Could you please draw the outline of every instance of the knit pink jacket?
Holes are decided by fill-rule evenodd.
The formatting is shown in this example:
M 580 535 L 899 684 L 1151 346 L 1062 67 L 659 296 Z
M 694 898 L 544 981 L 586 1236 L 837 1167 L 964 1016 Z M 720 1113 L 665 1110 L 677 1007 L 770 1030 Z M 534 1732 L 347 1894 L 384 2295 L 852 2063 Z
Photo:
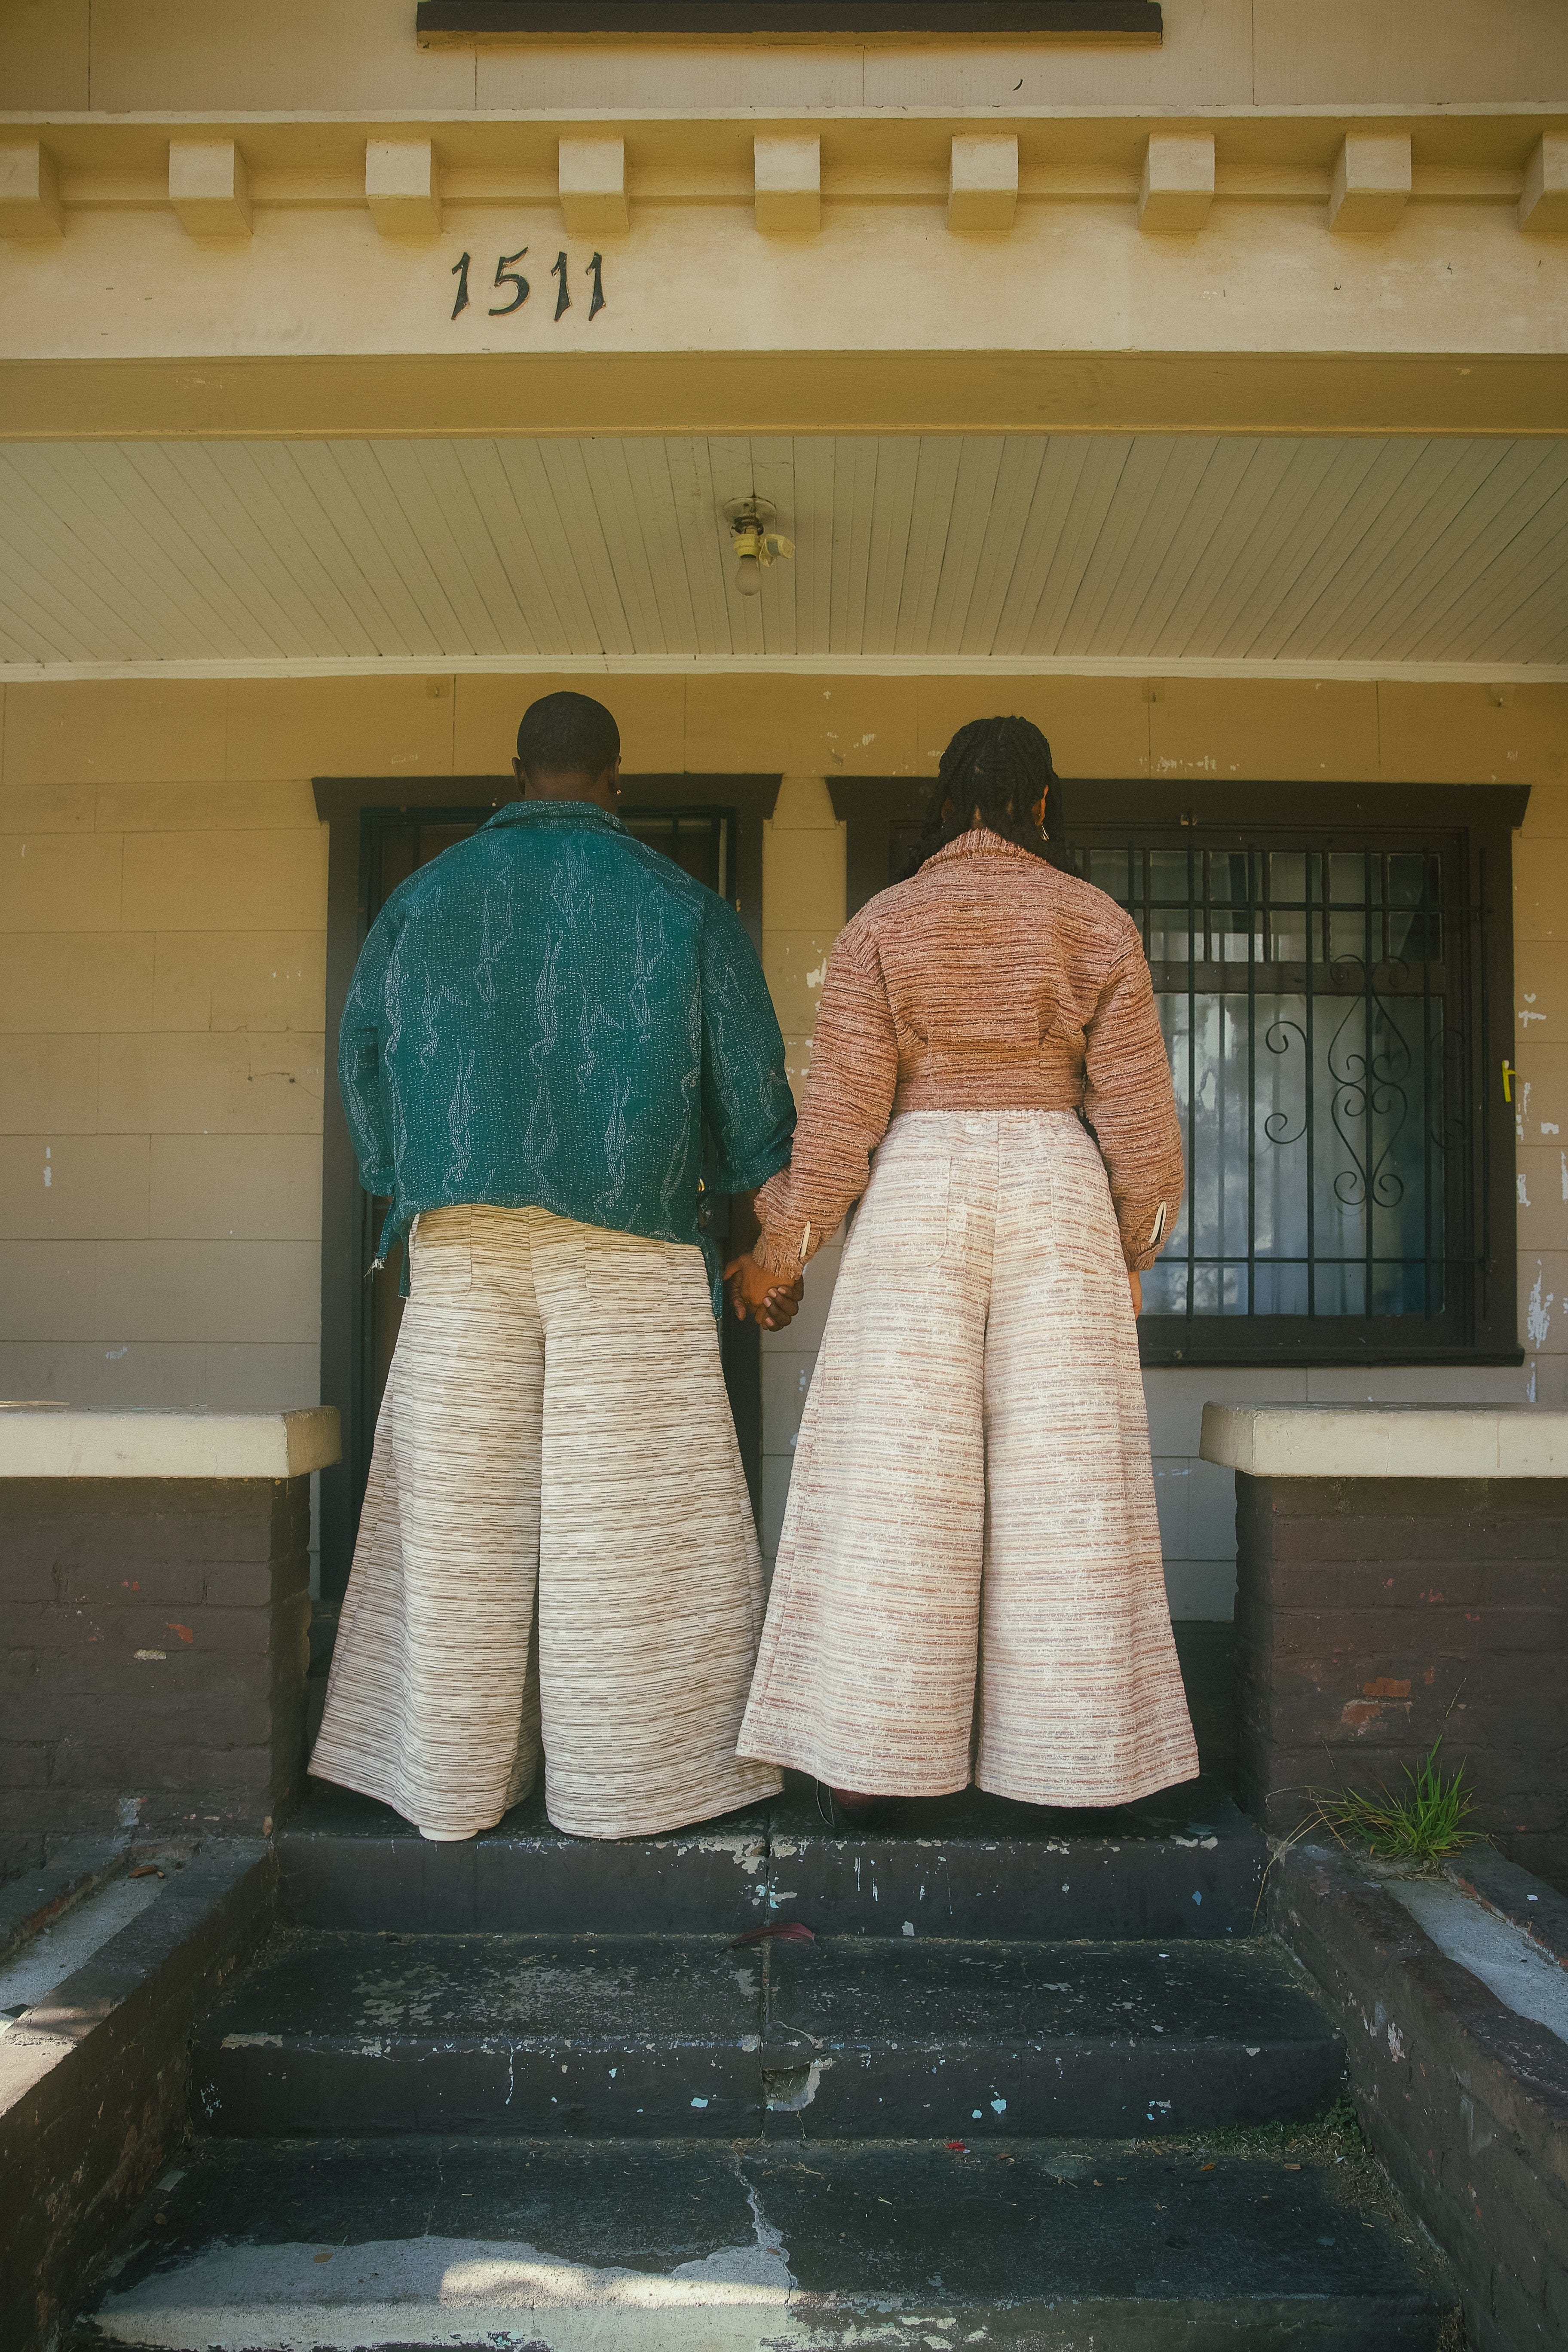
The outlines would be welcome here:
M 769 1272 L 792 1276 L 833 1234 L 869 1181 L 869 1160 L 893 1117 L 906 1110 L 1080 1109 L 1099 1139 L 1128 1268 L 1146 1269 L 1173 1229 L 1184 1188 L 1182 1133 L 1148 969 L 1136 925 L 1106 894 L 984 829 L 973 829 L 940 851 L 909 881 L 879 894 L 843 929 L 829 959 L 791 1163 L 759 1192 L 757 1262 Z

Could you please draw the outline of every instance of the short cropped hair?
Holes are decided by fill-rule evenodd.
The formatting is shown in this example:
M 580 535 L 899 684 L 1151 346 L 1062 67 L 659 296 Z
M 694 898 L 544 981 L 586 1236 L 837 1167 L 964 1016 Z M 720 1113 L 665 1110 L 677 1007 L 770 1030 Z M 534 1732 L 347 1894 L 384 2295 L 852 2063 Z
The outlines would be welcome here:
M 534 701 L 525 712 L 517 733 L 517 758 L 526 771 L 597 776 L 612 766 L 622 750 L 618 729 L 611 712 L 597 700 L 572 691 L 559 691 Z

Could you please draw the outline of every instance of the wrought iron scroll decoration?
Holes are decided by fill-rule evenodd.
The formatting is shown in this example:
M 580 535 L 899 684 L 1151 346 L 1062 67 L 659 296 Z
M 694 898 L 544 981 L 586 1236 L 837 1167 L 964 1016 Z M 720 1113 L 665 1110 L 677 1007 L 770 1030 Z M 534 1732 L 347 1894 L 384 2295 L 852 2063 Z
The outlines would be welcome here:
M 1404 1083 L 1413 1066 L 1410 1050 L 1363 959 L 1346 954 L 1329 966 L 1337 991 L 1347 987 L 1353 974 L 1361 974 L 1360 994 L 1339 1024 L 1328 1049 L 1327 1065 L 1335 1087 L 1330 1108 L 1333 1126 L 1352 1162 L 1333 1179 L 1333 1194 L 1344 1207 L 1396 1206 L 1405 1197 L 1405 1181 L 1398 1172 L 1385 1166 L 1409 1114 L 1409 1097 Z M 1359 1017 L 1366 1033 L 1363 1051 L 1341 1050 L 1343 1038 Z M 1373 1158 L 1377 1119 L 1394 1118 L 1382 1149 Z M 1352 1122 L 1364 1121 L 1364 1150 L 1359 1153 L 1349 1129 Z M 1395 1050 L 1379 1053 L 1376 1042 L 1380 1031 Z
M 1273 1111 L 1263 1122 L 1263 1130 L 1268 1142 L 1282 1149 L 1301 1140 L 1308 1131 L 1304 1093 L 1300 1125 L 1291 1133 L 1289 1112 L 1281 1110 Z M 1301 1024 L 1277 1015 L 1265 1033 L 1264 1042 L 1268 1050 L 1279 1057 L 1289 1052 L 1290 1035 L 1299 1039 L 1304 1057 L 1307 1050 L 1306 1032 Z
M 1329 1045 L 1326 1064 L 1335 1087 L 1330 1104 L 1332 1124 L 1352 1164 L 1334 1176 L 1333 1190 L 1342 1205 L 1393 1207 L 1404 1201 L 1405 1180 L 1387 1165 L 1409 1115 L 1409 1098 L 1405 1085 L 1413 1066 L 1410 1048 L 1380 991 L 1367 981 L 1362 959 L 1343 955 L 1329 966 L 1336 994 L 1349 993 L 1352 975 L 1361 972 L 1361 982 Z M 1264 1034 L 1266 1049 L 1277 1055 L 1288 1055 L 1296 1040 L 1305 1056 L 1308 1043 L 1302 1024 L 1277 1015 Z M 1272 1111 L 1262 1123 L 1269 1145 L 1283 1149 L 1302 1140 L 1308 1129 L 1305 1108 L 1293 1129 L 1289 1111 Z M 1376 1009 L 1371 1055 L 1342 1049 L 1342 1041 L 1356 1021 L 1364 1021 L 1368 1002 Z M 1371 1156 L 1374 1121 L 1394 1118 L 1374 1159 Z M 1359 1150 L 1351 1126 L 1365 1119 L 1365 1147 Z M 1403 978 L 1409 966 L 1397 959 L 1387 968 Z M 1374 1040 L 1381 1035 L 1386 1041 L 1381 1053 Z M 1443 1150 L 1442 1138 L 1434 1133 L 1433 1141 Z

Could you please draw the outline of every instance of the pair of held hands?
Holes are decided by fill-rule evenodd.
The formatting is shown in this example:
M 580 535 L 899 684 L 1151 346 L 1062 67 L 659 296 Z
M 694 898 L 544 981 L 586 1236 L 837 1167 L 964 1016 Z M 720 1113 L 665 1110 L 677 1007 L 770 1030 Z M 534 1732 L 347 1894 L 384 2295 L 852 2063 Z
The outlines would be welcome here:
M 724 1268 L 724 1277 L 731 1303 L 739 1320 L 749 1317 L 767 1331 L 784 1328 L 794 1319 L 803 1298 L 804 1276 L 798 1276 L 791 1286 L 762 1269 L 750 1251 L 730 1261 Z M 1133 1315 L 1136 1318 L 1142 1309 L 1142 1284 L 1140 1273 L 1131 1270 L 1128 1276 Z
M 797 1276 L 793 1284 L 784 1284 L 779 1276 L 763 1271 L 749 1250 L 730 1261 L 724 1267 L 724 1278 L 730 1301 L 738 1320 L 752 1319 L 766 1331 L 784 1328 L 797 1314 L 804 1294 L 804 1276 Z

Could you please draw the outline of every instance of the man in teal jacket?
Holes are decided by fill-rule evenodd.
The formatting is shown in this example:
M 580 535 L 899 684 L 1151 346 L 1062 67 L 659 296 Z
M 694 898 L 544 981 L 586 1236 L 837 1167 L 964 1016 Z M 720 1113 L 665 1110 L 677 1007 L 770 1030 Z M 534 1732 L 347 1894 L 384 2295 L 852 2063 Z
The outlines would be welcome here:
M 602 704 L 565 692 L 532 704 L 520 727 L 515 768 L 522 797 L 398 887 L 365 940 L 341 1027 L 339 1082 L 365 1190 L 392 1198 L 381 1244 L 410 1235 L 410 1294 L 386 1390 L 313 1772 L 386 1801 L 432 1838 L 463 1838 L 494 1823 L 533 1783 L 542 1733 L 550 1819 L 582 1836 L 652 1835 L 774 1793 L 777 1773 L 733 1755 L 762 1616 L 761 1564 L 719 1360 L 720 1265 L 699 1213 L 702 1191 L 750 1192 L 788 1161 L 795 1114 L 777 1024 L 754 950 L 731 908 L 627 832 L 618 820 L 619 731 Z

